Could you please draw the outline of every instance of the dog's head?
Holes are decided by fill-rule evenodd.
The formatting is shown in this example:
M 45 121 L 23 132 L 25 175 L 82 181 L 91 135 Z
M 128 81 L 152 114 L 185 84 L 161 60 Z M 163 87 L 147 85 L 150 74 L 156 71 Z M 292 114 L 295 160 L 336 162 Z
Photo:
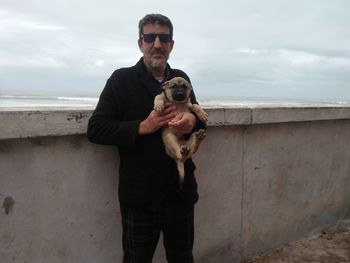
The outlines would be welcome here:
M 192 92 L 192 87 L 190 83 L 188 81 L 181 77 L 176 77 L 172 79 L 163 83 L 161 87 L 167 99 L 168 100 L 177 103 L 181 103 L 186 101 L 190 96 L 191 90 Z

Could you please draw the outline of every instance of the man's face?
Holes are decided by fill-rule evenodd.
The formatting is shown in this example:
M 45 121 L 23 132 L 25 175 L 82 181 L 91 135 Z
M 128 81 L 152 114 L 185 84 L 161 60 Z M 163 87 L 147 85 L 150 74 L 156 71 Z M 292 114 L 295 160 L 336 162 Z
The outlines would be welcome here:
M 162 43 L 158 35 L 153 42 L 149 43 L 144 40 L 146 39 L 140 39 L 138 43 L 140 50 L 143 54 L 145 64 L 151 71 L 155 71 L 164 70 L 168 59 L 173 47 L 174 41 L 172 40 L 166 43 Z M 170 32 L 168 27 L 157 24 L 148 24 L 143 27 L 143 35 L 150 34 L 169 34 Z

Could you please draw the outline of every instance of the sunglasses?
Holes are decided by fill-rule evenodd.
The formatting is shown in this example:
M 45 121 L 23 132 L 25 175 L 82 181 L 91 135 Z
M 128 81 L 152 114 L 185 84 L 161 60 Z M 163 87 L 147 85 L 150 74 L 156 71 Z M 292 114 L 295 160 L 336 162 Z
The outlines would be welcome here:
M 169 34 L 159 34 L 151 33 L 149 34 L 145 34 L 141 35 L 140 39 L 142 39 L 147 43 L 154 43 L 158 35 L 160 42 L 164 43 L 168 43 L 172 41 L 172 36 Z

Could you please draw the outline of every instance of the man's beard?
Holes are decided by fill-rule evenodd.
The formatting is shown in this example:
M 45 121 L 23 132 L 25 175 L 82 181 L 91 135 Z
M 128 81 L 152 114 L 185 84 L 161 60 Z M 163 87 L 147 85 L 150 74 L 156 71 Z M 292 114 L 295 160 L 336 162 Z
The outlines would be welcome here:
M 167 56 L 164 51 L 160 50 L 154 50 L 152 55 L 156 55 L 158 52 L 158 54 L 163 56 L 163 58 L 162 59 L 158 59 L 154 58 L 151 57 L 150 62 L 150 66 L 155 69 L 162 69 L 166 67 L 167 61 L 169 58 L 169 53 Z
M 150 64 L 151 67 L 155 69 L 160 69 L 165 68 L 167 63 L 167 59 L 151 59 Z

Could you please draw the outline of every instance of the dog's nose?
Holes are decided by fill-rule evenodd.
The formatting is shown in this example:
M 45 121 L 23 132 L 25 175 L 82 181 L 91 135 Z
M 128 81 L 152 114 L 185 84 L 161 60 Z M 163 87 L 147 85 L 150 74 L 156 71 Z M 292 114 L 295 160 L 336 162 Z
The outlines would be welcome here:
M 176 101 L 181 101 L 185 99 L 186 97 L 186 93 L 182 92 L 176 92 L 178 93 L 174 94 L 173 99 Z

